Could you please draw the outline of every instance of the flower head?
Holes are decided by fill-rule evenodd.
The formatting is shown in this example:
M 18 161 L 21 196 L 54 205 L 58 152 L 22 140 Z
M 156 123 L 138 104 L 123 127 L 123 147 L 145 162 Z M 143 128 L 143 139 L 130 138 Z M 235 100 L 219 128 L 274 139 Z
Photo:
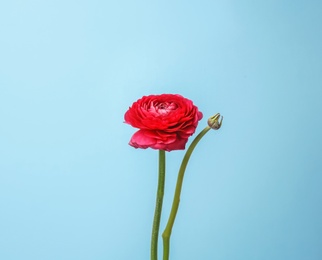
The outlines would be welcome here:
M 184 150 L 189 137 L 194 133 L 200 119 L 202 119 L 203 115 L 193 103 L 192 101 L 177 94 L 162 94 L 160 95 L 153 95 L 145 96 L 133 103 L 124 115 L 125 123 L 129 124 L 134 127 L 139 129 L 132 137 L 129 143 L 132 147 L 145 149 L 148 148 L 170 151 L 175 150 Z

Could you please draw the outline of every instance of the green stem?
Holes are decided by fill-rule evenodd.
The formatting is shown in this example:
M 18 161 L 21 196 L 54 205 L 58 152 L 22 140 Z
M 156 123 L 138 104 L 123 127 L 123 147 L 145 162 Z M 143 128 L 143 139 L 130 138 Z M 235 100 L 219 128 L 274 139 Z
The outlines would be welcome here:
M 202 130 L 196 137 L 191 144 L 186 152 L 186 153 L 181 164 L 178 175 L 177 182 L 175 190 L 175 193 L 170 214 L 166 227 L 162 235 L 163 241 L 163 260 L 168 260 L 169 258 L 170 238 L 172 230 L 172 229 L 176 216 L 179 205 L 180 199 L 180 195 L 182 187 L 183 179 L 185 171 L 187 165 L 191 155 L 194 149 L 203 136 L 211 129 L 208 125 L 207 127 Z
M 151 260 L 157 260 L 158 258 L 158 239 L 160 222 L 162 207 L 164 191 L 165 175 L 165 151 L 163 150 L 159 150 L 159 169 L 158 186 L 157 190 L 156 203 L 154 216 L 152 232 L 151 245 Z

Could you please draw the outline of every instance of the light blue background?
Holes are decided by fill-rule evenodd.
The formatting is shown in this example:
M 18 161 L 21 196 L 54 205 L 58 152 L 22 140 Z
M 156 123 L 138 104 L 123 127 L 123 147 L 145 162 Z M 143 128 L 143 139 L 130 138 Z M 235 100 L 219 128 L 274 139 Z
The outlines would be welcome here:
M 129 260 L 149 260 L 150 236 L 157 177 L 157 150 L 135 150 L 127 144 L 135 129 L 123 123 L 123 114 L 131 104 L 145 94 L 180 93 L 193 101 L 205 115 L 197 131 L 204 127 L 209 116 L 219 112 L 225 117 L 222 129 L 207 134 L 195 151 L 186 172 L 180 208 L 172 235 L 171 260 L 289 260 L 322 260 L 322 126 L 321 122 L 322 102 L 322 2 L 318 0 L 224 1 L 111 1 L 13 0 L 0 3 L 0 259 L 7 260 Z M 161 233 L 168 215 L 177 174 L 183 151 L 167 153 L 167 177 Z

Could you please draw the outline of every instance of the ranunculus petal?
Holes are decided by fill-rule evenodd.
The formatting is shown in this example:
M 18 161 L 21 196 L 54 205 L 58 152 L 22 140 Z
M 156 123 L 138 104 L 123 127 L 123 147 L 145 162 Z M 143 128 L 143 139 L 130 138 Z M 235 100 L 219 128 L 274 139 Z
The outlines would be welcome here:
M 185 146 L 188 140 L 188 138 L 186 139 L 177 138 L 175 142 L 167 144 L 161 143 L 157 143 L 152 147 L 151 145 L 151 148 L 155 149 L 168 151 L 177 150 L 184 150 L 185 148 Z
M 151 137 L 148 135 L 146 135 L 144 130 L 140 130 L 133 134 L 133 135 L 129 143 L 132 146 L 136 148 L 141 148 L 145 149 L 154 145 L 156 142 L 155 138 Z

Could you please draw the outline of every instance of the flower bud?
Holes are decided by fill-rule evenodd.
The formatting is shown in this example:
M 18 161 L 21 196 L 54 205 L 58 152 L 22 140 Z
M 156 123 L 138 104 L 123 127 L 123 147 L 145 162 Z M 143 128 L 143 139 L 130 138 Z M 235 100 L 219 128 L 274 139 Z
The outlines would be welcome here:
M 221 117 L 221 120 L 220 117 L 220 113 L 218 113 L 208 119 L 208 123 L 209 127 L 210 127 L 215 130 L 217 130 L 221 127 L 223 119 L 223 117 Z M 220 119 L 220 121 L 218 120 Z

